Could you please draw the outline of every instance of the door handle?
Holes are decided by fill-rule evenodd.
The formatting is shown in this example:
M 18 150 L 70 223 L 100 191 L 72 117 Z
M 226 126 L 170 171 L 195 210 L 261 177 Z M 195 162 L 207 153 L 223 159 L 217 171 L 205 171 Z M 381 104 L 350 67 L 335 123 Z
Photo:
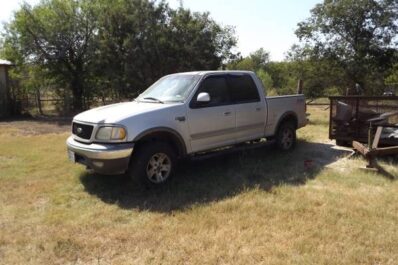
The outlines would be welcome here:
M 257 111 L 261 111 L 262 108 L 261 107 L 257 107 L 256 110 Z
M 225 115 L 223 116 L 227 116 L 231 115 L 231 112 L 230 111 L 227 111 L 223 113 Z

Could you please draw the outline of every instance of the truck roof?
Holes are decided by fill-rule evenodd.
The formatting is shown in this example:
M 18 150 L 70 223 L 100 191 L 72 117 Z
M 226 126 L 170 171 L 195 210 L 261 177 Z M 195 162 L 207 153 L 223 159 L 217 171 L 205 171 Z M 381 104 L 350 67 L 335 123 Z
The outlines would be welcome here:
M 254 72 L 250 71 L 234 70 L 213 70 L 209 71 L 194 71 L 190 72 L 174 73 L 177 74 L 182 74 L 197 75 L 201 75 L 217 73 L 246 73 L 251 74 Z

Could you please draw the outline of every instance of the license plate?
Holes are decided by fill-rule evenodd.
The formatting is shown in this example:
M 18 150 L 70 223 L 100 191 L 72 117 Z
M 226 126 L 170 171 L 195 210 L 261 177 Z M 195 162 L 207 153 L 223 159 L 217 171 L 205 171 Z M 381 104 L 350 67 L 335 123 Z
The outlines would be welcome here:
M 71 162 L 75 162 L 75 153 L 72 151 L 68 150 L 68 157 Z

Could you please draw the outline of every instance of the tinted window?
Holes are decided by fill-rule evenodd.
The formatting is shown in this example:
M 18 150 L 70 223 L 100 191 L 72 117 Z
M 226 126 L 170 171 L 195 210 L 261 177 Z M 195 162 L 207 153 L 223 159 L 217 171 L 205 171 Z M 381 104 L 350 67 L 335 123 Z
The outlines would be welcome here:
M 257 88 L 251 77 L 248 75 L 229 75 L 229 85 L 231 93 L 231 98 L 234 103 L 256 102 L 261 100 L 260 99 Z
M 211 101 L 209 103 L 205 103 L 205 107 L 212 106 L 225 105 L 230 103 L 230 100 L 228 90 L 227 81 L 225 76 L 210 76 L 205 79 L 201 84 L 199 89 L 194 99 L 196 102 L 196 98 L 199 93 L 205 92 L 209 94 L 210 96 Z M 194 104 L 197 107 L 202 105 Z

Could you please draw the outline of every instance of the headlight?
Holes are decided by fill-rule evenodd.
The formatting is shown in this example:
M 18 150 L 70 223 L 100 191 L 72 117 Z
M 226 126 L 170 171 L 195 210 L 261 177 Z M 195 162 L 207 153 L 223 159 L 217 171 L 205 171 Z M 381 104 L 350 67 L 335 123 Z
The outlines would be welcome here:
M 126 131 L 125 129 L 121 127 L 116 127 L 107 126 L 103 127 L 100 127 L 98 131 L 97 130 L 96 139 L 99 140 L 105 141 L 108 140 L 115 140 L 120 141 L 125 139 L 126 137 Z

